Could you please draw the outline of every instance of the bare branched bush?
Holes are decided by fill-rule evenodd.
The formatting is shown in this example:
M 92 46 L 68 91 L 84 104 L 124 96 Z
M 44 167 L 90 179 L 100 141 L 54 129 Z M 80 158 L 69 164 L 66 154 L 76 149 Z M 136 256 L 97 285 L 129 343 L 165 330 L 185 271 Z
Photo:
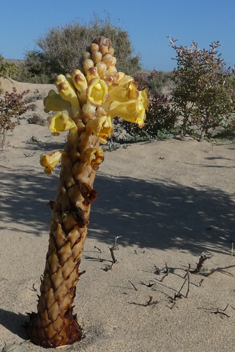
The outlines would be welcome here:
M 20 124 L 19 117 L 27 111 L 31 109 L 30 104 L 31 100 L 25 98 L 29 91 L 23 91 L 21 94 L 17 93 L 15 86 L 11 93 L 6 91 L 4 95 L 0 99 L 0 146 L 2 151 L 4 150 L 6 138 L 6 132 L 9 130 L 13 131 L 16 126 Z

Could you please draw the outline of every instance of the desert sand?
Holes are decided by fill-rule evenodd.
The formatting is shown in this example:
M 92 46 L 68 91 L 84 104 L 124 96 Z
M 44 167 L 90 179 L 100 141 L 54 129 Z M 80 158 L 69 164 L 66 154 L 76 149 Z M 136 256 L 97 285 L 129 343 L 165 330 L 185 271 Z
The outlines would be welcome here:
M 234 177 L 235 163 L 235 144 L 218 145 L 192 140 L 185 141 L 170 139 L 171 140 L 132 144 L 126 149 L 121 148 L 112 152 L 105 151 L 105 159 L 97 173 L 94 187 L 99 194 L 92 206 L 88 236 L 80 269 L 86 271 L 78 284 L 74 310 L 84 330 L 85 338 L 74 345 L 65 347 L 62 351 L 95 352 L 203 352 L 232 352 L 235 348 L 235 257 L 232 250 L 235 239 L 235 181 Z M 0 154 L 1 186 L 0 199 L 0 350 L 7 344 L 21 344 L 27 337 L 23 324 L 28 321 L 27 312 L 35 311 L 41 276 L 44 270 L 51 210 L 47 203 L 55 197 L 60 169 L 56 168 L 52 176 L 46 176 L 39 162 L 40 154 L 64 147 L 66 135 L 52 137 L 47 126 L 31 125 L 24 118 L 13 132 L 8 132 L 5 152 Z M 30 93 L 38 92 L 44 95 L 54 86 L 17 83 L 1 78 L 3 90 L 11 90 L 14 85 L 20 91 L 30 88 Z M 196 266 L 203 251 L 212 257 L 206 260 L 199 274 L 190 273 Z M 117 236 L 118 250 L 113 251 L 118 262 L 112 265 L 110 250 Z M 22 350 L 39 352 L 46 350 L 29 342 Z M 36 103 L 36 113 L 46 119 L 41 98 Z M 211 272 L 218 267 L 227 269 Z M 32 116 L 32 112 L 27 112 L 26 117 Z M 39 142 L 32 142 L 33 135 Z

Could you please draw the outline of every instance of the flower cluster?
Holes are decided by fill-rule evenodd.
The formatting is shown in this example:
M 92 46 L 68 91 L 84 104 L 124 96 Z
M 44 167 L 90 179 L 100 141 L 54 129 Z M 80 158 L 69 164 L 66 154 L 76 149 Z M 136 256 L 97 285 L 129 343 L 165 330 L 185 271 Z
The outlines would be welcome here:
M 149 105 L 147 94 L 147 89 L 138 92 L 138 85 L 132 77 L 116 70 L 116 58 L 113 56 L 114 52 L 110 40 L 103 37 L 101 37 L 93 41 L 88 51 L 84 53 L 82 60 L 81 65 L 78 69 L 74 69 L 71 75 L 58 75 L 55 82 L 57 87 L 58 93 L 52 90 L 44 100 L 45 111 L 55 111 L 55 113 L 49 120 L 49 127 L 53 135 L 57 135 L 64 131 L 70 130 L 70 134 L 77 134 L 79 126 L 82 125 L 87 134 L 92 134 L 98 137 L 101 144 L 107 143 L 107 138 L 113 135 L 113 128 L 112 121 L 115 116 L 121 117 L 125 120 L 136 124 L 141 128 L 143 127 Z M 48 174 L 48 166 L 45 160 L 50 164 L 50 159 L 44 156 L 42 164 L 46 169 Z M 94 165 L 94 153 L 90 152 L 93 157 L 92 162 Z
M 150 72 L 141 72 L 134 76 L 135 80 L 138 84 L 139 88 L 143 90 L 147 88 L 148 92 L 149 108 L 146 114 L 146 124 L 144 129 L 140 129 L 134 124 L 129 124 L 122 120 L 118 118 L 118 124 L 120 124 L 129 134 L 135 138 L 147 138 L 151 138 L 150 137 L 154 138 L 158 137 L 160 131 L 169 131 L 174 128 L 176 122 L 177 116 L 176 112 L 171 108 L 169 96 L 162 93 L 162 88 L 170 79 L 171 74 L 158 71 L 154 70 Z

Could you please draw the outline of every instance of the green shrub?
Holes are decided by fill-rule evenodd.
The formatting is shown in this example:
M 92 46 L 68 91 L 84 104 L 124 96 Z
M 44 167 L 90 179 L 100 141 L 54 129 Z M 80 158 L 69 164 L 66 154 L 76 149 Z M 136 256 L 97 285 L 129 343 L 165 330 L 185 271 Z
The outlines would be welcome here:
M 177 67 L 173 70 L 173 80 L 176 86 L 173 92 L 172 101 L 173 107 L 182 117 L 181 127 L 183 135 L 192 126 L 196 126 L 201 132 L 201 140 L 203 140 L 205 134 L 209 133 L 209 129 L 213 129 L 218 126 L 228 128 L 231 123 L 231 114 L 234 110 L 235 95 L 229 80 L 231 73 L 230 69 L 225 69 L 226 65 L 224 61 L 218 53 L 219 41 L 210 44 L 210 50 L 202 49 L 198 49 L 198 44 L 193 41 L 191 47 L 176 46 L 176 40 L 171 39 L 171 46 L 176 52 Z
M 2 75 L 7 77 L 14 78 L 16 77 L 19 70 L 19 66 L 18 66 L 13 63 L 8 62 L 4 61 L 4 59 L 2 55 L 0 55 L 0 75 Z
M 23 65 L 20 68 L 16 77 L 17 81 L 34 83 L 39 84 L 54 83 L 54 76 L 51 72 L 44 58 L 44 54 L 39 51 L 35 50 L 31 51 L 28 51 Z
M 103 36 L 110 39 L 115 50 L 114 56 L 117 58 L 117 70 L 127 72 L 131 75 L 136 72 L 141 68 L 139 55 L 133 55 L 133 49 L 130 41 L 128 32 L 120 27 L 118 24 L 112 23 L 109 14 L 105 13 L 105 19 L 101 19 L 98 15 L 94 15 L 93 19 L 87 24 L 80 21 L 75 21 L 60 27 L 48 29 L 47 33 L 38 38 L 36 42 L 38 49 L 26 52 L 26 59 L 24 67 L 24 73 L 22 70 L 21 81 L 24 75 L 33 82 L 37 79 L 43 83 L 46 77 L 48 83 L 53 82 L 57 74 L 66 74 L 73 71 L 74 68 L 79 68 L 81 57 L 86 48 L 95 37 Z

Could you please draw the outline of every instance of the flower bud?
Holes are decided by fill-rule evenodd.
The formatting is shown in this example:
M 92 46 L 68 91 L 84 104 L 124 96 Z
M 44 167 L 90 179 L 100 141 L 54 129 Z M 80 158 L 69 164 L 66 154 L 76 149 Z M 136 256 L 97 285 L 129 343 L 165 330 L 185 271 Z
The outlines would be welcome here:
M 100 47 L 100 51 L 102 54 L 102 56 L 104 56 L 109 53 L 109 50 L 107 46 L 104 45 Z
M 73 70 L 72 75 L 74 83 L 75 88 L 76 88 L 79 93 L 79 94 L 83 94 L 87 88 L 87 82 L 86 78 L 82 72 L 80 70 L 76 69 L 77 70 Z
M 58 89 L 59 84 L 66 80 L 66 77 L 63 75 L 61 74 L 57 76 L 55 80 L 55 83 Z
M 83 68 L 85 75 L 86 75 L 89 69 L 89 68 L 94 67 L 94 62 L 90 59 L 85 59 L 83 62 Z
M 91 57 L 95 65 L 102 60 L 102 53 L 98 51 L 94 51 L 93 53 L 92 51 L 92 55 Z
M 110 65 L 111 67 L 113 60 L 113 56 L 109 54 L 106 54 L 103 58 L 102 60 L 106 65 L 108 69 Z
M 112 75 L 116 73 L 117 73 L 117 69 L 116 66 L 109 66 L 109 67 L 106 72 L 106 74 L 111 74 Z
M 72 72 L 72 74 L 71 75 L 73 79 L 76 75 L 80 74 L 84 76 L 85 79 L 85 77 L 82 72 L 78 69 L 74 69 Z
M 91 58 L 91 54 L 89 52 L 85 52 L 83 55 L 83 58 L 84 60 L 89 59 Z
M 112 47 L 110 47 L 108 51 L 108 52 L 110 55 L 114 55 L 114 48 Z
M 107 68 L 106 64 L 102 61 L 100 63 L 99 61 L 96 65 L 97 70 L 100 78 L 103 78 L 107 69 Z
M 99 37 L 95 39 L 94 39 L 92 43 L 95 43 L 99 45 L 99 49 L 100 48 L 104 45 L 108 47 L 109 49 L 111 46 L 111 40 L 107 38 L 100 36 L 102 37 Z
M 91 54 L 92 53 L 96 51 L 99 51 L 99 45 L 95 43 L 92 43 L 90 47 Z
M 114 57 L 112 58 L 112 62 L 111 66 L 116 66 L 117 61 L 116 57 Z

